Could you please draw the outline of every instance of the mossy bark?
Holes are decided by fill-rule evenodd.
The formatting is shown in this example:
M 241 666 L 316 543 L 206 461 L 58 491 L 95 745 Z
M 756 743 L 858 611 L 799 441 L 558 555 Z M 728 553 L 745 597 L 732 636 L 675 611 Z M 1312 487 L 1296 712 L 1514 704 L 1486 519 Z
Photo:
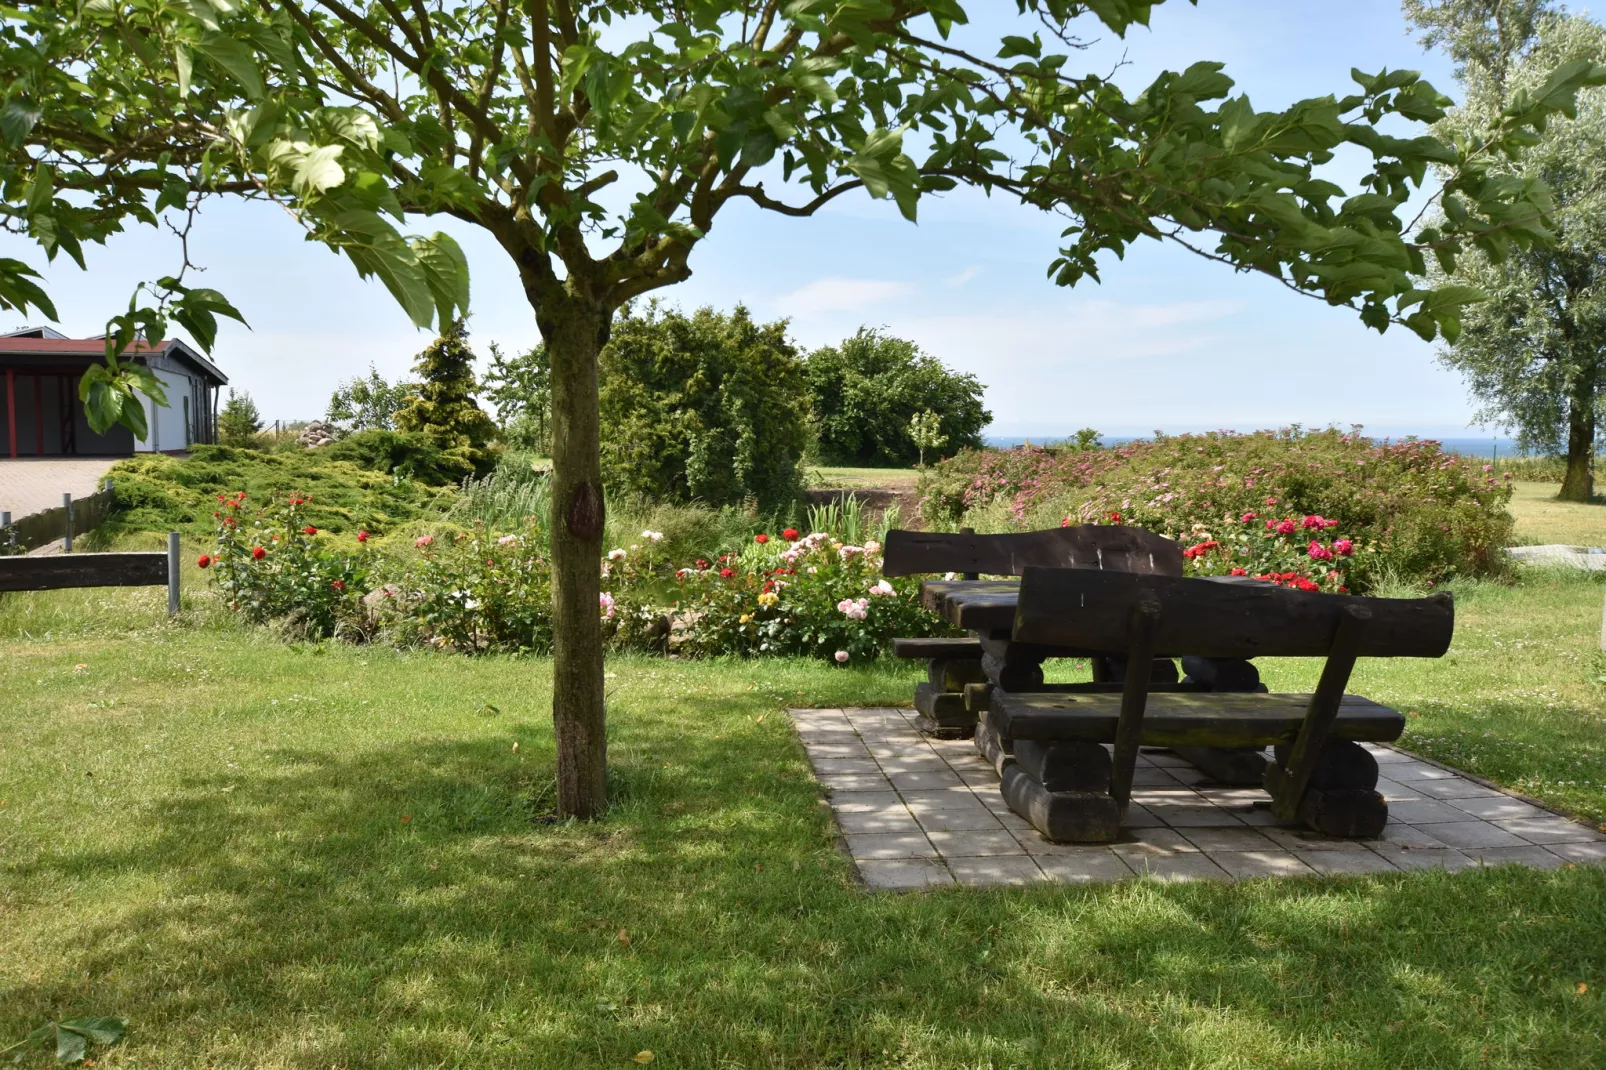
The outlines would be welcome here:
M 1569 385 L 1568 444 L 1566 471 L 1558 497 L 1562 500 L 1587 503 L 1593 498 L 1593 474 L 1594 446 L 1597 430 L 1596 407 L 1597 376 L 1580 370 Z

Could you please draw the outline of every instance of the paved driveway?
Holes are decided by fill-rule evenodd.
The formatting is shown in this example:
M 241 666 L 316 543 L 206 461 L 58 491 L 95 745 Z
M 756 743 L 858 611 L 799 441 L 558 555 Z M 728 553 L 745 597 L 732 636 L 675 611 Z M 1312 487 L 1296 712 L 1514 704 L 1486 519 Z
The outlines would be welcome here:
M 75 499 L 88 497 L 102 486 L 106 474 L 119 458 L 22 458 L 18 459 L 0 459 L 0 511 L 10 511 L 15 519 L 61 505 L 62 493 L 71 493 Z

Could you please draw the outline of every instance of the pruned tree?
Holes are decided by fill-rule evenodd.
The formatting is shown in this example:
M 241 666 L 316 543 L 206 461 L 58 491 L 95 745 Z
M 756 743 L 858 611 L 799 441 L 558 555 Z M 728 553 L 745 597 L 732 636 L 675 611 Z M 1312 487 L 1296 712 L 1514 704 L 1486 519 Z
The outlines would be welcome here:
M 1513 429 L 1521 446 L 1567 458 L 1560 498 L 1588 502 L 1594 494 L 1593 461 L 1606 417 L 1606 89 L 1580 92 L 1575 111 L 1546 125 L 1519 159 L 1501 161 L 1490 176 L 1512 182 L 1544 182 L 1556 201 L 1550 218 L 1556 241 L 1508 251 L 1477 251 L 1440 267 L 1439 283 L 1475 286 L 1488 298 L 1466 310 L 1466 331 L 1440 349 L 1441 362 L 1462 373 L 1481 406 L 1479 418 Z M 1466 103 L 1440 122 L 1446 137 L 1470 138 L 1507 108 L 1520 105 L 1561 64 L 1606 60 L 1606 28 L 1584 16 L 1563 14 L 1536 0 L 1443 0 L 1430 8 L 1411 0 L 1405 10 L 1428 31 L 1424 42 L 1441 44 L 1456 62 L 1466 93 Z M 1454 201 L 1443 204 L 1446 213 L 1459 210 Z
M 591 817 L 607 802 L 598 562 L 603 521 L 598 448 L 597 360 L 615 311 L 631 299 L 688 278 L 692 253 L 732 203 L 801 217 L 854 190 L 891 200 L 912 220 L 922 198 L 964 184 L 1067 216 L 1066 244 L 1050 270 L 1061 285 L 1097 273 L 1097 258 L 1145 237 L 1173 240 L 1235 267 L 1269 273 L 1302 292 L 1354 308 L 1377 330 L 1399 320 L 1425 336 L 1456 332 L 1468 290 L 1420 287 L 1425 256 L 1470 242 L 1493 248 L 1542 240 L 1551 204 L 1541 184 L 1490 180 L 1487 164 L 1606 71 L 1573 64 L 1466 144 L 1381 133 L 1380 122 L 1433 123 L 1450 102 L 1411 72 L 1356 73 L 1357 92 L 1302 101 L 1280 112 L 1257 112 L 1214 62 L 1166 74 L 1132 98 L 1104 77 L 1071 69 L 1076 24 L 1122 33 L 1150 18 L 1153 0 L 1017 0 L 1018 33 L 970 49 L 952 32 L 967 20 L 961 0 L 286 0 L 194 0 L 181 4 L 92 0 L 18 0 L 0 15 L 0 50 L 10 76 L 1 108 L 0 225 L 81 261 L 83 246 L 169 212 L 185 235 L 205 197 L 230 194 L 280 203 L 307 232 L 383 282 L 418 324 L 449 325 L 467 303 L 467 266 L 447 236 L 405 237 L 397 227 L 409 218 L 446 215 L 486 230 L 515 266 L 552 361 L 554 696 L 561 812 Z M 136 371 L 117 359 L 140 328 L 156 337 L 171 314 L 205 347 L 232 306 L 179 271 L 156 282 L 111 324 L 106 372 L 85 386 L 98 419 L 132 418 L 122 400 Z M 1468 214 L 1429 235 L 1408 236 L 1398 209 L 1436 163 Z M 1355 197 L 1313 172 L 1345 145 L 1363 149 L 1373 164 Z M 35 274 L 19 260 L 0 260 L 0 302 L 45 307 Z

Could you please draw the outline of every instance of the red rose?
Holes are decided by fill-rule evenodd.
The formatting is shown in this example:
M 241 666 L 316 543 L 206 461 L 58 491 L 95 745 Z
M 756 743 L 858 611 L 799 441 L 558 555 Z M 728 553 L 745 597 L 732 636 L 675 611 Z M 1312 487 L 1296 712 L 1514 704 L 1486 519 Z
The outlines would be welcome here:
M 782 538 L 788 541 L 796 541 L 799 537 L 799 533 L 796 529 L 788 527 L 782 531 Z
M 1275 530 L 1280 534 L 1286 535 L 1294 533 L 1297 528 L 1295 522 L 1290 518 L 1282 520 L 1277 526 Z
M 755 536 L 755 542 L 762 544 L 769 542 L 769 536 L 764 533 L 760 533 Z
M 356 538 L 359 543 L 365 543 L 369 537 L 369 533 L 365 530 L 361 530 L 357 533 Z
M 197 560 L 197 566 L 202 569 L 208 568 L 213 563 L 213 559 L 210 555 L 202 554 Z
M 336 580 L 331 582 L 331 586 L 334 590 L 339 591 L 345 590 L 345 586 L 344 581 Z
M 309 525 L 302 529 L 303 533 L 309 536 L 317 535 L 318 530 L 315 526 Z
M 1340 538 L 1333 543 L 1332 549 L 1341 556 L 1350 556 L 1353 552 L 1353 544 L 1352 540 L 1345 538 Z
M 1236 567 L 1230 570 L 1229 575 L 1236 576 L 1244 576 L 1248 575 L 1247 570 L 1240 567 Z
M 1257 519 L 1257 514 L 1251 511 L 1243 514 L 1241 518 L 1241 522 L 1248 523 L 1256 519 Z
M 261 560 L 266 556 L 266 552 L 265 548 L 261 546 L 257 546 L 252 551 L 252 557 L 257 560 Z
M 731 579 L 735 574 L 733 570 L 727 567 L 721 569 L 719 574 L 722 578 Z

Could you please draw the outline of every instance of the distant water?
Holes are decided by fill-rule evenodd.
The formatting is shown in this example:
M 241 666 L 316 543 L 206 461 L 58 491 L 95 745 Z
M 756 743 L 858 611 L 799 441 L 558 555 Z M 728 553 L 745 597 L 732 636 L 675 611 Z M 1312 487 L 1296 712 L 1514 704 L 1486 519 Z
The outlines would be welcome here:
M 1461 437 L 1436 438 L 1446 451 L 1469 457 L 1495 458 L 1517 456 L 1518 451 L 1515 441 L 1508 438 L 1491 436 L 1479 438 Z M 1038 445 L 1060 441 L 1050 436 L 983 436 L 987 446 L 998 448 L 1010 448 L 1022 445 L 1029 441 Z M 1138 436 L 1105 436 L 1102 441 L 1107 445 L 1117 445 L 1139 440 Z M 1402 441 L 1405 436 L 1389 436 L 1385 440 L 1395 442 Z M 1433 436 L 1418 436 L 1422 438 L 1433 438 Z

